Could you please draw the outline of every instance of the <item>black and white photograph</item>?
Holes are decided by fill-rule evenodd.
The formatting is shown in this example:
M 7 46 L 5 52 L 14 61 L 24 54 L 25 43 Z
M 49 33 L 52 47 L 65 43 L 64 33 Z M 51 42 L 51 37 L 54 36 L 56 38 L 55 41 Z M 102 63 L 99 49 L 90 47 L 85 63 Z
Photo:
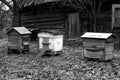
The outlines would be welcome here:
M 0 0 L 0 80 L 120 80 L 120 0 Z

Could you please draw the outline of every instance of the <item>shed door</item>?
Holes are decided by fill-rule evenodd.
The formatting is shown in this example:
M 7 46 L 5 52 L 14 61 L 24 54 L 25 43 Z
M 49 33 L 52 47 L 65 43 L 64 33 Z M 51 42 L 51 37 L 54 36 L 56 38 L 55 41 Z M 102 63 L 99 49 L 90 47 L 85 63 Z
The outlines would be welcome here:
M 68 27 L 69 25 L 68 30 L 68 37 L 71 38 L 75 38 L 80 36 L 80 31 L 79 18 L 79 13 L 70 13 L 68 16 L 68 24 L 69 22 Z

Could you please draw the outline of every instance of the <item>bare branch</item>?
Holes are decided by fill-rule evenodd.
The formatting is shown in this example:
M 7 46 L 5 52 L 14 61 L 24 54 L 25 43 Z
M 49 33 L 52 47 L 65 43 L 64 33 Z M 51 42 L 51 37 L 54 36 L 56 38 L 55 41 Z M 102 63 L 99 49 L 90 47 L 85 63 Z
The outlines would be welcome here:
M 6 4 L 9 8 L 9 9 L 13 11 L 13 7 L 14 6 L 10 5 L 10 3 L 5 0 L 0 0 L 2 2 Z
M 98 7 L 97 16 L 100 12 L 100 9 L 102 4 L 102 0 L 100 0 Z

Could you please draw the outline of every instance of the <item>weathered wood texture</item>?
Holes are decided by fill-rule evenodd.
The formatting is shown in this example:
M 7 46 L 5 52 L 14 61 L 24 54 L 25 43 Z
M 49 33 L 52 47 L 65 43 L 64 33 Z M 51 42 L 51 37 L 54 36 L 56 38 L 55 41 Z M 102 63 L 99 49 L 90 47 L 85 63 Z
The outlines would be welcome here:
M 120 5 L 118 4 L 113 4 L 112 7 L 112 29 L 115 27 L 120 27 Z
M 30 37 L 30 35 L 28 34 L 21 34 L 17 32 L 17 31 L 13 29 L 14 30 L 9 31 L 7 34 L 8 38 L 7 36 L 8 40 L 8 53 L 11 53 L 11 51 L 16 50 L 20 51 L 21 52 L 27 50 L 25 51 L 29 51 Z
M 68 16 L 68 25 L 69 29 L 68 27 L 68 33 L 70 38 L 75 38 L 79 36 L 80 36 L 81 31 L 80 20 L 79 22 L 80 17 L 79 19 L 79 13 L 77 12 L 75 13 L 69 13 Z
M 97 58 L 101 60 L 108 60 L 113 59 L 114 55 L 113 50 L 114 52 L 114 43 L 112 42 L 113 40 L 111 37 L 108 43 L 106 40 L 92 39 L 85 39 L 83 43 L 84 47 L 84 57 L 93 58 Z
M 13 30 L 8 34 L 8 47 L 12 49 L 21 49 L 22 47 L 22 38 L 21 38 L 19 33 L 17 31 Z
M 49 13 L 45 13 L 41 14 L 41 12 L 39 15 L 39 13 L 35 15 L 33 14 L 26 14 L 28 13 L 22 14 L 21 21 L 22 19 L 22 25 L 24 25 L 28 27 L 29 28 L 34 28 L 32 27 L 36 28 L 40 28 L 45 29 L 45 28 L 49 29 L 53 28 L 54 29 L 64 29 L 65 18 L 64 14 L 60 13 L 62 12 L 57 12 L 51 13 L 47 12 Z
M 40 6 L 36 7 L 38 6 L 29 7 L 24 10 L 23 11 L 21 17 L 21 19 L 22 25 L 27 27 L 27 28 L 39 30 L 37 29 L 58 29 L 64 31 L 64 37 L 70 38 L 77 37 L 81 34 L 78 34 L 81 32 L 79 28 L 80 28 L 79 23 L 80 25 L 79 20 L 79 13 L 77 13 L 71 8 L 62 7 L 64 6 L 60 7 L 60 5 L 58 8 L 58 5 L 51 8 L 45 4 Z M 38 7 L 37 8 L 37 9 L 34 8 Z

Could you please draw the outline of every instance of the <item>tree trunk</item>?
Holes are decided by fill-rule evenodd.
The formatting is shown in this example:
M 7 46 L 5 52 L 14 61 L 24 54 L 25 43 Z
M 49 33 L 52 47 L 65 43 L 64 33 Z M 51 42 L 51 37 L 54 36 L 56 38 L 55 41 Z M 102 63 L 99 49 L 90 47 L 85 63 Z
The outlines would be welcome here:
M 93 4 L 93 31 L 96 32 L 96 1 L 94 1 Z
M 13 26 L 16 27 L 14 26 L 18 27 L 16 26 L 21 26 L 21 12 L 18 6 L 17 8 L 17 5 L 14 5 L 14 9 L 13 14 L 14 15 L 13 22 Z
M 96 27 L 97 29 L 96 22 L 96 17 L 97 19 L 96 15 L 94 15 L 93 24 L 93 31 L 96 32 Z
M 89 30 L 90 32 L 94 32 L 94 28 L 93 24 L 94 26 L 94 21 L 93 16 L 90 16 L 90 23 L 89 21 L 90 26 Z

